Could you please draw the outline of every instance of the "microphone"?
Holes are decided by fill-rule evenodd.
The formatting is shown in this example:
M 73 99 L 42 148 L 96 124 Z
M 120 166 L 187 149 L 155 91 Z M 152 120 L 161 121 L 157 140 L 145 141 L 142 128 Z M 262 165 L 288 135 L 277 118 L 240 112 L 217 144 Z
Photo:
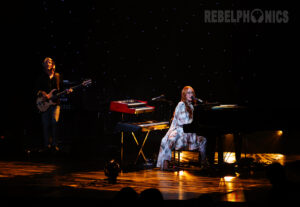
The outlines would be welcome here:
M 195 100 L 201 103 L 203 103 L 203 100 L 200 99 L 193 96 L 191 97 L 193 101 L 194 100 Z
M 152 98 L 151 100 L 154 101 L 162 98 L 166 96 L 163 94 L 157 97 Z

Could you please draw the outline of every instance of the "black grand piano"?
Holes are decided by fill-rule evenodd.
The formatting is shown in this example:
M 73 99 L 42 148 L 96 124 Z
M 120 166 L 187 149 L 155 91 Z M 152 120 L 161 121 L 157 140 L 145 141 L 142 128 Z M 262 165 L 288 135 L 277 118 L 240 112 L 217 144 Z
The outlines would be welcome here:
M 198 135 L 205 136 L 208 140 L 207 151 L 207 155 L 209 163 L 214 163 L 214 156 L 216 144 L 217 142 L 218 160 L 219 165 L 223 163 L 223 136 L 226 134 L 233 134 L 234 138 L 236 161 L 239 162 L 241 157 L 241 150 L 243 138 L 245 134 L 257 131 L 270 130 L 278 130 L 287 131 L 289 127 L 288 115 L 287 111 L 274 109 L 266 107 L 251 107 L 241 106 L 234 104 L 228 104 L 222 105 L 215 103 L 210 104 L 201 104 L 194 107 L 193 120 L 192 124 L 187 124 L 183 126 L 184 133 L 197 133 Z

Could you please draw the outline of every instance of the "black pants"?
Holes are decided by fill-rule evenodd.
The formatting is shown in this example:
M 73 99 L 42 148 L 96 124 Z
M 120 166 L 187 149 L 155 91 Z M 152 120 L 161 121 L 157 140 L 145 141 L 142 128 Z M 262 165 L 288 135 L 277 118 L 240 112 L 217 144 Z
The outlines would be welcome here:
M 51 144 L 52 146 L 56 146 L 57 144 L 57 138 L 58 124 L 60 112 L 60 106 L 58 105 L 54 105 L 56 106 L 51 106 L 47 111 L 42 113 L 41 116 L 43 127 L 44 143 L 44 147 L 48 147 L 50 143 L 51 139 L 52 140 Z

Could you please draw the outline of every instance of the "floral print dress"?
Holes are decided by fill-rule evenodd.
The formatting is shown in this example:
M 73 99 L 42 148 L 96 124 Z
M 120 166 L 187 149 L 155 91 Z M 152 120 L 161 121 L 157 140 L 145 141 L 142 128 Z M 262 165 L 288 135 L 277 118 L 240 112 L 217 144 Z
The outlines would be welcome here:
M 183 124 L 190 124 L 193 119 L 189 117 L 189 115 L 186 109 L 184 102 L 180 101 L 176 107 L 174 117 L 170 127 L 168 131 L 161 141 L 159 153 L 157 161 L 157 167 L 163 168 L 164 159 L 165 160 L 171 161 L 172 155 L 172 150 L 176 149 L 177 150 L 198 150 L 200 153 L 202 161 L 206 159 L 205 153 L 206 141 L 206 137 L 196 135 L 196 133 L 184 133 L 183 128 Z M 193 106 L 194 105 L 190 104 L 191 109 L 194 110 Z

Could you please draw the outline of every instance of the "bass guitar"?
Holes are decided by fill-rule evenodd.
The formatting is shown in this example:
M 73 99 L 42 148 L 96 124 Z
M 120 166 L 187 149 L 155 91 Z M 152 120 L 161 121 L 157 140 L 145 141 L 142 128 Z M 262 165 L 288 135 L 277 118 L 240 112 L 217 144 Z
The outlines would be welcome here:
M 48 110 L 51 105 L 55 105 L 58 104 L 54 101 L 56 100 L 61 96 L 69 92 L 70 91 L 72 91 L 77 88 L 83 86 L 85 87 L 90 85 L 92 82 L 93 81 L 90 79 L 83 81 L 81 84 L 74 86 L 61 92 L 57 93 L 57 89 L 52 89 L 48 95 L 45 91 L 39 91 L 37 95 L 38 95 L 38 97 L 36 101 L 37 109 L 38 107 L 39 112 L 44 112 Z

